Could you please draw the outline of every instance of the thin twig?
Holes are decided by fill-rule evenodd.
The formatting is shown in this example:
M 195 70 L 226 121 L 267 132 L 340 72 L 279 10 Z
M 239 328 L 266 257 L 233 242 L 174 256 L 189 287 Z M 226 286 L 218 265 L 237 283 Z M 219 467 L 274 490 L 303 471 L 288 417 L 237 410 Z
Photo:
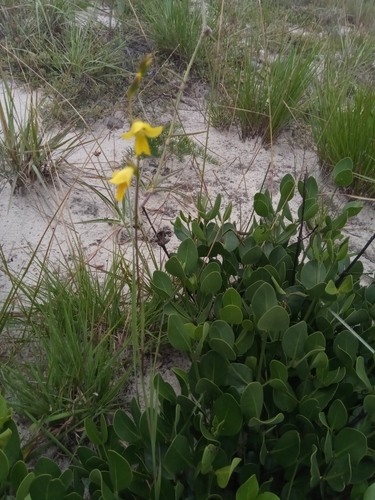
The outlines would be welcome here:
M 305 208 L 306 192 L 306 188 L 307 174 L 305 171 L 304 180 L 303 192 L 302 201 L 301 216 L 299 232 L 297 240 L 296 252 L 295 254 L 293 267 L 292 280 L 291 285 L 294 285 L 295 280 L 295 276 L 298 263 L 299 256 L 303 239 L 302 232 L 303 234 L 303 227 Z
M 335 287 L 339 287 L 342 282 L 347 275 L 348 275 L 350 270 L 360 258 L 375 239 L 375 232 L 373 235 L 367 242 L 355 258 L 349 265 L 346 269 L 345 268 L 335 282 Z
M 170 255 L 165 245 L 161 240 L 158 233 L 154 227 L 144 206 L 142 206 L 142 210 L 146 217 L 151 227 L 154 232 L 159 246 L 163 249 L 166 254 L 169 259 L 170 257 Z

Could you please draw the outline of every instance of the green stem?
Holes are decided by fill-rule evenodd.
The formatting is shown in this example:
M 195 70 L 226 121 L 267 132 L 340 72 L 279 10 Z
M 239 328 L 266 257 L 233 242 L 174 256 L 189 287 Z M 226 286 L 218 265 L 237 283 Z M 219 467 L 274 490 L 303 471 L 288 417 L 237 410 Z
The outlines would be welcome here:
M 137 304 L 140 304 L 141 299 L 140 274 L 139 258 L 138 239 L 139 214 L 139 176 L 140 161 L 138 156 L 137 158 L 137 169 L 138 173 L 136 176 L 136 186 L 135 193 L 134 210 L 135 238 L 134 244 L 135 248 L 136 274 L 137 272 Z
M 257 376 L 257 380 L 260 381 L 261 377 L 261 375 L 262 367 L 265 355 L 266 344 L 267 342 L 268 332 L 263 332 L 262 339 L 262 343 L 260 356 L 259 360 Z
M 319 299 L 314 299 L 311 303 L 303 319 L 306 323 L 307 322 L 310 315 L 314 309 L 317 303 L 317 300 Z
M 195 375 L 198 381 L 200 378 L 200 376 L 198 368 L 197 361 L 196 357 L 195 352 L 191 351 L 191 357 L 192 363 L 194 370 Z
M 213 474 L 214 473 L 210 472 L 208 478 L 208 490 L 207 495 L 210 495 L 211 493 L 212 486 L 213 480 Z
M 295 465 L 295 466 L 292 477 L 289 483 L 288 493 L 286 499 L 287 500 L 289 500 L 292 490 L 293 483 L 298 469 L 299 463 L 298 461 Z

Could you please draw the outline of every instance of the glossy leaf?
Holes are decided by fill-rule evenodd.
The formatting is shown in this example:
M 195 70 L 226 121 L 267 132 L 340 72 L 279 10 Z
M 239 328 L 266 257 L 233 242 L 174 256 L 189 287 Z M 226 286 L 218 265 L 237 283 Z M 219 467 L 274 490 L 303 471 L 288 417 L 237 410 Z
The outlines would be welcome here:
M 243 315 L 242 311 L 238 306 L 234 305 L 228 305 L 221 309 L 220 308 L 219 316 L 220 314 L 220 319 L 230 324 L 234 325 L 238 325 L 242 323 L 243 319 Z
M 314 444 L 312 447 L 312 453 L 310 459 L 310 487 L 313 488 L 319 484 L 320 478 L 319 463 L 318 465 L 317 454 L 318 449 Z
M 328 412 L 327 418 L 330 426 L 332 430 L 340 430 L 346 425 L 348 417 L 347 411 L 345 406 L 340 399 L 336 399 L 331 405 Z
M 288 431 L 279 438 L 271 453 L 277 462 L 284 467 L 288 467 L 297 462 L 300 451 L 300 445 L 301 445 L 299 433 L 294 430 L 290 430 L 292 431 Z
M 364 408 L 367 413 L 372 417 L 374 418 L 375 416 L 375 396 L 373 395 L 367 395 L 364 399 Z
M 267 283 L 263 283 L 257 290 L 254 295 L 252 301 L 252 307 L 255 315 L 260 318 L 272 308 L 278 305 L 276 294 L 274 289 L 271 285 Z
M 355 367 L 357 375 L 359 378 L 361 380 L 368 390 L 370 392 L 372 391 L 373 387 L 367 375 L 364 362 L 364 358 L 362 356 L 358 356 Z
M 258 498 L 259 487 L 257 479 L 255 474 L 253 474 L 248 480 L 239 487 L 236 493 L 236 500 L 254 500 Z
M 262 315 L 257 324 L 258 328 L 263 331 L 284 331 L 289 327 L 290 319 L 289 315 L 283 307 L 276 305 Z
M 282 380 L 283 382 L 287 382 L 288 378 L 288 370 L 286 366 L 284 364 L 277 360 L 271 360 L 270 364 L 270 368 L 271 378 L 276 378 Z
M 247 420 L 249 420 L 253 417 L 260 418 L 262 413 L 263 405 L 263 389 L 262 385 L 258 382 L 251 382 L 246 388 L 243 393 L 241 399 L 241 408 L 243 413 Z
M 223 357 L 231 361 L 237 360 L 236 359 L 236 354 L 234 350 L 226 341 L 219 338 L 214 338 L 209 341 L 209 344 L 212 349 Z
M 345 205 L 343 208 L 343 210 L 348 212 L 348 217 L 353 217 L 359 214 L 361 211 L 363 207 L 362 203 L 358 201 L 353 201 L 345 204 Z
M 215 218 L 216 218 L 219 213 L 220 208 L 221 204 L 221 196 L 222 195 L 218 194 L 215 200 L 214 207 L 213 205 L 212 209 L 202 214 L 202 217 L 207 221 L 211 220 Z
M 274 426 L 284 421 L 284 416 L 281 412 L 276 415 L 266 420 L 261 420 L 255 417 L 252 417 L 248 423 L 248 425 L 251 429 L 251 427 L 270 426 Z
M 134 423 L 132 419 L 122 410 L 117 410 L 115 414 L 114 419 L 113 425 L 116 433 L 120 439 L 127 443 L 136 443 L 141 438 L 140 433 L 137 427 Z
M 239 458 L 234 458 L 229 466 L 226 466 L 222 468 L 215 471 L 215 472 L 217 479 L 218 486 L 222 488 L 226 488 L 229 482 L 231 476 L 234 470 L 241 461 L 241 459 Z
M 100 445 L 103 444 L 102 439 L 102 437 L 98 429 L 94 423 L 93 420 L 87 417 L 84 422 L 85 431 L 87 435 L 87 436 L 92 443 L 96 445 Z
M 214 399 L 218 398 L 223 392 L 217 385 L 210 380 L 206 378 L 200 378 L 197 383 L 195 387 L 195 391 L 199 394 L 205 394 L 210 396 Z
M 17 490 L 19 486 L 25 477 L 27 476 L 28 472 L 27 466 L 23 460 L 18 460 L 20 461 L 16 462 L 12 468 L 10 475 L 10 479 L 12 486 L 14 490 Z
M 186 276 L 183 268 L 179 260 L 176 256 L 173 256 L 166 262 L 165 267 L 166 271 L 173 276 L 174 276 L 180 279 L 182 283 L 186 283 Z
M 351 466 L 350 459 L 349 455 L 345 455 L 340 458 L 335 459 L 331 467 L 325 476 L 325 479 L 329 485 L 334 491 L 338 492 L 342 492 L 350 480 L 351 472 Z
M 302 358 L 305 352 L 305 344 L 308 338 L 307 331 L 307 324 L 303 321 L 302 321 L 290 327 L 284 332 L 282 339 L 282 347 L 283 351 L 289 358 L 294 359 L 298 359 Z
M 198 252 L 196 246 L 194 242 L 191 238 L 186 238 L 180 245 L 177 252 L 177 257 L 183 269 L 186 274 L 193 272 L 198 262 Z
M 203 452 L 201 466 L 201 471 L 200 469 L 201 474 L 205 474 L 209 473 L 212 469 L 212 465 L 218 453 L 219 449 L 218 447 L 213 444 L 208 444 L 205 448 Z
M 35 475 L 38 476 L 43 474 L 47 474 L 51 476 L 51 478 L 56 478 L 60 477 L 61 473 L 61 471 L 57 464 L 53 461 L 47 457 L 42 457 L 40 458 L 39 458 L 35 466 L 34 471 Z
M 51 479 L 51 476 L 47 475 L 41 475 L 37 476 L 30 486 L 30 495 L 32 500 L 63 500 L 65 496 L 65 488 L 62 482 L 58 479 Z
M 324 283 L 325 278 L 327 273 L 324 264 L 320 263 L 317 261 L 310 261 L 303 265 L 300 278 L 302 283 L 307 289 L 311 289 L 319 284 Z
M 321 331 L 320 333 L 319 331 L 311 334 L 306 338 L 304 349 L 306 353 L 313 351 L 320 350 L 324 351 L 326 344 L 326 340 L 324 336 Z
M 16 500 L 26 500 L 27 497 L 29 493 L 30 487 L 33 482 L 34 481 L 36 476 L 33 472 L 30 472 L 22 481 L 17 490 L 16 495 Z
M 209 294 L 207 293 L 213 294 L 217 293 L 220 289 L 222 285 L 222 279 L 220 270 L 220 266 L 215 262 L 211 262 L 204 268 L 201 274 L 200 279 L 200 289 L 202 293 Z
M 228 288 L 222 297 L 222 302 L 223 306 L 232 305 L 234 305 L 240 308 L 242 307 L 242 300 L 241 296 L 238 292 L 238 291 L 233 288 Z
M 356 465 L 364 457 L 367 452 L 367 441 L 366 437 L 363 433 L 358 430 L 353 428 L 348 427 L 341 430 L 334 438 L 333 443 L 335 455 L 339 458 L 343 456 L 350 455 L 351 464 Z
M 192 457 L 192 452 L 188 441 L 186 437 L 182 435 L 177 435 L 172 442 L 168 449 L 164 458 L 165 464 L 168 470 L 173 473 L 177 473 L 188 469 L 193 466 Z
M 153 274 L 153 279 L 152 277 L 151 285 L 154 291 L 162 298 L 167 299 L 172 298 L 174 294 L 172 282 L 169 276 L 165 273 L 161 271 L 157 270 Z
M 306 198 L 304 203 L 303 210 L 303 219 L 304 221 L 308 221 L 314 217 L 318 213 L 319 209 L 320 208 L 316 198 L 314 197 L 310 197 L 312 198 Z M 300 220 L 302 217 L 302 203 L 298 210 L 298 216 Z
M 235 400 L 231 395 L 226 393 L 219 396 L 215 401 L 213 405 L 212 412 L 213 416 L 216 417 L 220 425 L 219 435 L 223 436 L 234 436 L 241 431 L 243 420 L 241 409 Z
M 343 352 L 352 359 L 353 362 L 356 358 L 356 355 L 359 347 L 359 343 L 356 337 L 351 334 L 347 329 L 338 333 L 334 340 L 334 350 L 336 355 L 340 360 L 345 361 L 346 357 L 342 357 L 341 354 Z
M 344 158 L 337 163 L 334 168 L 332 173 L 335 184 L 340 187 L 348 187 L 352 183 L 353 179 L 353 172 L 352 174 L 353 164 L 351 158 Z
M 219 386 L 225 384 L 227 378 L 228 370 L 228 366 L 225 358 L 219 354 L 214 351 L 210 351 L 201 357 L 200 368 L 201 376 L 206 378 L 210 380 L 214 383 Z
M 240 244 L 240 242 L 238 238 L 233 230 L 228 230 L 224 235 L 222 240 L 223 244 L 224 247 L 227 252 L 232 252 L 236 249 L 237 249 Z
M 280 497 L 271 492 L 263 492 L 258 496 L 256 500 L 280 500 Z
M 188 330 L 185 326 L 184 322 L 180 316 L 175 314 L 171 314 L 168 319 L 168 329 L 167 329 L 169 341 L 173 347 L 181 351 L 191 352 L 191 341 Z
M 215 339 L 220 339 L 224 341 L 231 347 L 233 347 L 235 338 L 233 330 L 226 322 L 221 320 L 216 320 L 218 321 L 213 322 L 209 330 L 209 336 L 210 340 Z
M 374 483 L 370 485 L 366 490 L 363 497 L 363 500 L 375 500 L 375 483 Z
M 269 214 L 269 203 L 268 199 L 266 195 L 262 193 L 256 193 L 254 196 L 254 209 L 257 214 L 258 215 L 262 217 L 267 217 Z
M 176 402 L 176 394 L 172 386 L 172 385 L 167 382 L 165 382 L 160 374 L 156 374 L 154 378 L 153 383 L 155 389 L 160 398 L 165 399 L 169 401 L 173 404 Z
M 2 482 L 5 482 L 8 476 L 9 470 L 9 462 L 4 452 L 0 449 L 0 487 Z
M 107 454 L 108 456 L 108 462 L 110 475 L 113 485 L 115 491 L 119 492 L 128 487 L 132 480 L 132 470 L 127 460 L 114 450 L 108 450 Z
M 228 373 L 228 384 L 235 387 L 241 394 L 249 383 L 253 381 L 253 374 L 251 369 L 244 364 L 240 363 L 230 363 Z

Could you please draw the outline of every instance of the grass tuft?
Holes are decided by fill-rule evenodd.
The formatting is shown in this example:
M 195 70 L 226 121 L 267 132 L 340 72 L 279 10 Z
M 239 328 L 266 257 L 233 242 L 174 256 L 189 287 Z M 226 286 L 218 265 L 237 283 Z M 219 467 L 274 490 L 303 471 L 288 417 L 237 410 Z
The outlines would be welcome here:
M 346 81 L 346 85 L 338 86 L 328 85 L 318 93 L 318 98 L 311 119 L 312 134 L 317 147 L 317 152 L 322 165 L 328 168 L 332 167 L 345 157 L 350 157 L 354 163 L 353 172 L 362 176 L 375 178 L 375 96 L 372 87 L 365 87 L 355 88 Z M 375 195 L 375 185 L 357 177 L 353 184 L 353 189 L 358 193 Z
M 101 280 L 97 272 L 87 264 L 82 253 L 76 252 L 70 261 L 60 269 L 55 269 L 39 261 L 34 263 L 40 270 L 41 279 L 34 285 L 18 284 L 23 296 L 20 307 L 23 320 L 29 333 L 30 341 L 27 348 L 27 361 L 17 355 L 1 367 L 3 384 L 10 396 L 12 406 L 22 414 L 27 414 L 52 425 L 61 425 L 61 419 L 75 421 L 112 408 L 129 374 L 123 369 L 124 351 L 129 342 L 127 327 L 129 319 L 128 307 L 124 307 L 124 287 L 126 283 L 126 275 L 118 272 L 120 257 L 114 259 L 113 265 Z
M 17 102 L 10 84 L 4 81 L 3 86 L 4 91 L 0 99 L 0 123 L 2 131 L 0 135 L 0 178 L 10 183 L 13 191 L 23 188 L 28 188 L 33 181 L 38 180 L 42 182 L 50 180 L 60 165 L 64 162 L 75 147 L 79 144 L 80 135 L 70 135 L 71 125 L 58 132 L 44 128 L 40 115 L 40 111 L 46 99 L 39 102 L 36 94 L 30 96 L 26 103 L 24 111 L 21 111 L 22 103 Z
M 314 48 L 306 52 L 303 45 L 299 47 L 290 46 L 287 42 L 277 53 L 266 52 L 260 61 L 255 57 L 254 42 L 250 42 L 244 53 L 242 62 L 235 72 L 236 78 L 227 84 L 226 89 L 231 98 L 235 118 L 239 126 L 242 140 L 259 134 L 265 143 L 269 143 L 276 138 L 287 125 L 302 111 L 308 100 L 308 89 L 316 74 L 316 65 L 315 61 L 316 49 Z
M 70 107 L 88 108 L 100 98 L 112 91 L 117 94 L 126 87 L 126 79 L 131 72 L 125 50 L 127 41 L 126 31 L 118 23 L 114 28 L 110 24 L 110 18 L 99 19 L 100 10 L 94 6 L 91 10 L 83 9 L 89 2 L 73 2 L 65 0 L 38 0 L 29 3 L 24 0 L 20 4 L 1 7 L 0 12 L 0 23 L 3 27 L 4 36 L 0 43 L 0 54 L 4 63 L 2 69 L 6 72 L 10 67 L 13 74 L 25 80 L 33 86 L 45 85 L 48 90 L 55 89 L 54 98 L 60 97 L 60 102 L 56 103 L 53 110 L 60 119 L 66 107 L 65 102 L 70 100 Z

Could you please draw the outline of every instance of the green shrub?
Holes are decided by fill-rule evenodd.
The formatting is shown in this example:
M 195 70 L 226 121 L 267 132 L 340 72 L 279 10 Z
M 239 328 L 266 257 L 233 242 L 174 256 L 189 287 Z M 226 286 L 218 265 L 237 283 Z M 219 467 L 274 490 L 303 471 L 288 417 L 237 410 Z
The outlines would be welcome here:
M 176 436 L 169 434 L 168 445 L 159 465 L 168 468 L 177 438 L 184 442 L 185 463 L 179 462 L 174 471 L 188 492 L 195 491 L 196 498 L 206 498 L 210 494 L 219 494 L 221 498 L 234 498 L 255 474 L 262 491 L 271 491 L 282 499 L 345 498 L 361 498 L 375 472 L 375 463 L 372 457 L 374 409 L 372 365 L 374 349 L 375 286 L 365 287 L 359 284 L 363 269 L 359 260 L 351 267 L 348 252 L 348 238 L 343 238 L 341 231 L 349 217 L 356 215 L 361 207 L 356 203 L 348 203 L 339 216 L 333 218 L 322 209 L 316 182 L 312 177 L 298 183 L 288 174 L 280 184 L 280 200 L 275 210 L 268 192 L 255 194 L 254 208 L 257 215 L 247 236 L 238 233 L 234 224 L 228 222 L 230 209 L 220 216 L 220 196 L 211 211 L 201 202 L 198 221 L 179 217 L 175 224 L 175 233 L 182 241 L 178 250 L 166 263 L 166 272 L 156 271 L 153 280 L 154 291 L 167 300 L 165 311 L 168 316 L 168 338 L 176 349 L 189 353 L 193 363 L 190 371 L 174 370 L 181 384 L 181 396 L 176 396 L 158 377 L 160 405 L 160 433 L 168 436 L 168 429 L 177 429 Z M 334 177 L 338 185 L 346 185 L 351 178 L 351 162 L 346 160 L 335 166 Z M 302 198 L 297 219 L 291 215 L 289 204 L 297 187 Z M 302 224 L 310 233 L 307 239 L 302 238 Z M 298 233 L 297 242 L 290 239 Z
M 355 500 L 368 499 L 375 486 L 370 482 L 375 473 L 374 448 L 375 397 L 373 391 L 375 285 L 363 286 L 360 281 L 364 269 L 359 260 L 350 261 L 348 253 L 349 241 L 341 232 L 347 221 L 362 209 L 358 202 L 349 202 L 337 216 L 331 217 L 321 199 L 315 179 L 310 177 L 296 183 L 289 173 L 281 180 L 279 203 L 274 208 L 269 192 L 255 194 L 252 226 L 246 234 L 230 222 L 231 205 L 221 215 L 219 195 L 212 207 L 203 199 L 199 200 L 197 220 L 180 216 L 173 225 L 181 243 L 176 253 L 170 256 L 163 271 L 155 270 L 151 284 L 154 294 L 165 301 L 164 311 L 169 342 L 175 349 L 189 354 L 192 363 L 189 371 L 173 368 L 180 385 L 179 394 L 157 373 L 143 410 L 134 398 L 128 412 L 118 409 L 110 426 L 102 415 L 98 426 L 88 417 L 85 421 L 86 435 L 94 446 L 79 446 L 75 462 L 63 476 L 50 461 L 43 459 L 32 475 L 21 464 L 22 480 L 15 485 L 33 500 L 52 498 L 52 485 L 61 490 L 61 499 L 80 499 L 87 485 L 91 499 L 163 498 L 208 499 L 300 500 L 349 498 Z M 334 180 L 340 186 L 348 184 L 352 178 L 352 163 L 346 158 L 334 168 Z M 297 189 L 302 199 L 296 216 L 289 205 Z M 7 469 L 11 477 L 19 477 L 12 466 Z M 39 487 L 45 492 L 41 498 Z
M 55 462 L 48 458 L 42 456 L 37 462 L 33 470 L 29 470 L 23 458 L 20 438 L 17 427 L 12 418 L 12 411 L 8 408 L 4 397 L 0 395 L 0 500 L 39 500 L 43 499 L 56 500 L 82 500 L 85 486 L 74 473 L 68 469 L 62 472 Z

